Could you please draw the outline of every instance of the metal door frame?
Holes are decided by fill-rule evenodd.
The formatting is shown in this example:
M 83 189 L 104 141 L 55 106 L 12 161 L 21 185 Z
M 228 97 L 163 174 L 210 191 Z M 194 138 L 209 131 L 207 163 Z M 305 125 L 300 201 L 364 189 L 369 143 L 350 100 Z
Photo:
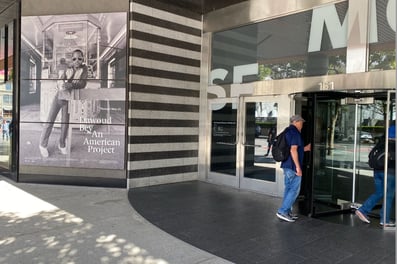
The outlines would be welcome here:
M 277 131 L 280 131 L 289 125 L 289 118 L 292 107 L 291 99 L 289 95 L 268 95 L 266 96 L 242 96 L 238 98 L 221 98 L 208 100 L 208 111 L 207 118 L 208 122 L 207 131 L 207 155 L 206 162 L 207 166 L 207 179 L 209 182 L 257 192 L 273 196 L 282 196 L 283 190 L 283 173 L 278 162 L 275 165 L 276 182 L 271 182 L 262 180 L 247 178 L 244 177 L 245 140 L 246 136 L 245 126 L 244 126 L 246 119 L 245 115 L 246 107 L 246 103 L 262 101 L 260 102 L 268 102 L 277 103 L 284 106 L 278 109 Z M 236 104 L 237 113 L 236 120 L 237 124 L 236 125 L 236 175 L 234 176 L 224 174 L 211 171 L 211 141 L 212 133 L 211 129 L 212 119 L 212 106 L 216 104 L 223 104 L 228 103 Z
M 244 125 L 246 121 L 246 103 L 259 102 L 278 103 L 277 129 L 277 133 L 281 132 L 286 127 L 289 125 L 289 120 L 291 105 L 289 95 L 268 95 L 266 96 L 246 96 L 240 97 L 240 112 L 241 116 L 240 139 L 238 146 L 239 154 L 238 156 L 240 157 L 238 166 L 239 170 L 239 181 L 240 188 L 262 193 L 273 196 L 277 196 L 282 197 L 284 185 L 283 176 L 283 172 L 278 161 L 275 165 L 275 182 L 253 179 L 244 177 L 244 169 L 246 140 L 246 133 Z M 282 104 L 284 108 L 281 107 Z
M 386 125 L 385 134 L 385 142 L 386 140 L 385 149 L 385 153 L 389 153 L 389 145 L 387 142 L 389 138 L 389 134 L 390 120 L 390 111 L 391 101 L 394 99 L 396 104 L 397 100 L 397 95 L 396 91 L 388 91 L 387 94 L 386 116 L 386 120 L 385 127 Z M 386 205 L 387 201 L 387 197 L 388 167 L 388 159 L 385 159 L 384 174 L 384 192 L 382 204 Z M 380 220 L 384 222 L 382 223 L 386 223 L 386 206 L 383 206 L 383 219 Z M 385 225 L 384 229 L 388 230 L 392 230 L 395 228 L 391 227 L 386 227 Z M 394 98 L 391 97 L 392 92 L 393 94 L 394 92 Z M 396 203 L 396 207 L 397 209 L 397 205 Z M 394 199 L 396 199 L 395 196 Z

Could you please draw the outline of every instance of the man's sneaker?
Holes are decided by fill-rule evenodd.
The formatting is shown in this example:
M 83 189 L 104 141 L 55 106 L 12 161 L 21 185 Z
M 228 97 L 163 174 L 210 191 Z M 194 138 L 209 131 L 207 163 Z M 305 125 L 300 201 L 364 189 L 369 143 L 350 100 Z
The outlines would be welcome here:
M 289 215 L 291 219 L 296 220 L 299 218 L 298 215 L 291 212 L 289 212 L 288 215 Z
M 382 222 L 380 222 L 380 225 L 384 227 L 396 227 L 396 224 L 394 222 L 390 222 L 385 224 Z
M 295 220 L 291 217 L 288 215 L 283 214 L 279 213 L 277 213 L 276 216 L 280 219 L 284 221 L 291 222 L 295 222 Z
M 66 146 L 62 148 L 59 143 L 58 146 L 58 147 L 61 152 L 63 155 L 67 155 L 67 150 Z
M 39 149 L 42 157 L 47 158 L 49 155 L 48 151 L 46 147 L 41 147 L 43 146 L 39 145 Z
M 360 211 L 358 210 L 356 210 L 355 213 L 359 218 L 360 220 L 364 222 L 369 224 L 370 222 L 370 221 L 367 216 Z

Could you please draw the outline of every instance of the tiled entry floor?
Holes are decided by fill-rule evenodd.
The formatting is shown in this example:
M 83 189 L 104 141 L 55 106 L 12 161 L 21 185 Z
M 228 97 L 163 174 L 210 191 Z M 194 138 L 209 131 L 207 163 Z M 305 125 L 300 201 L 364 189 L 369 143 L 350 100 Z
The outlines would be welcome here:
M 131 189 L 128 194 L 131 205 L 145 218 L 165 231 L 186 242 L 230 261 L 243 264 L 262 263 L 270 264 L 275 263 L 344 263 L 348 264 L 359 263 L 395 263 L 395 230 L 385 231 L 379 228 L 362 223 L 353 215 L 349 216 L 355 225 L 338 224 L 313 218 L 302 216 L 294 223 L 281 222 L 276 218 L 275 213 L 282 199 L 251 192 L 196 181 L 188 182 Z

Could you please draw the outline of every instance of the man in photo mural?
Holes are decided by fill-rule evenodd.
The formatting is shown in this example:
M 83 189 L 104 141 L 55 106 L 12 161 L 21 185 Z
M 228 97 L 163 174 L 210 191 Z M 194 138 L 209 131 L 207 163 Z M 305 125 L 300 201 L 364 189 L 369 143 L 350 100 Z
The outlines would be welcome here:
M 286 141 L 290 149 L 290 153 L 287 159 L 281 163 L 281 168 L 283 169 L 284 177 L 284 194 L 281 206 L 277 211 L 276 216 L 281 220 L 294 223 L 298 216 L 292 213 L 292 207 L 298 197 L 300 190 L 303 173 L 302 172 L 304 156 L 304 152 L 311 150 L 311 144 L 304 145 L 304 142 L 301 133 L 305 120 L 299 115 L 295 115 L 290 118 L 290 125 L 287 129 L 286 136 Z
M 48 157 L 49 153 L 47 148 L 50 135 L 53 129 L 54 123 L 59 112 L 61 109 L 61 130 L 58 148 L 62 154 L 67 155 L 66 140 L 68 133 L 69 123 L 68 100 L 71 100 L 72 90 L 85 88 L 87 82 L 88 72 L 87 66 L 84 63 L 84 55 L 82 51 L 77 49 L 72 52 L 72 63 L 70 67 L 58 70 L 57 92 L 56 93 L 51 104 L 47 120 L 44 126 L 41 134 L 39 147 L 42 157 Z

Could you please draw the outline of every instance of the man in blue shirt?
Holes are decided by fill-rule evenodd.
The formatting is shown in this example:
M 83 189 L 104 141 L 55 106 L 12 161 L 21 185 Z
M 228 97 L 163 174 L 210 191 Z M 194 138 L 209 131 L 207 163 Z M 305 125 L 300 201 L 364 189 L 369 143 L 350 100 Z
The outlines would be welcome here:
M 292 214 L 291 208 L 299 194 L 300 190 L 302 175 L 303 160 L 305 151 L 311 151 L 311 144 L 304 146 L 304 142 L 301 135 L 301 131 L 303 127 L 303 123 L 306 121 L 299 115 L 295 115 L 290 118 L 290 125 L 287 130 L 286 135 L 286 140 L 290 148 L 290 154 L 288 158 L 281 163 L 281 167 L 284 173 L 284 184 L 285 186 L 283 199 L 281 207 L 278 210 L 276 216 L 280 219 L 284 221 L 290 222 L 294 222 L 297 218 L 297 216 Z

